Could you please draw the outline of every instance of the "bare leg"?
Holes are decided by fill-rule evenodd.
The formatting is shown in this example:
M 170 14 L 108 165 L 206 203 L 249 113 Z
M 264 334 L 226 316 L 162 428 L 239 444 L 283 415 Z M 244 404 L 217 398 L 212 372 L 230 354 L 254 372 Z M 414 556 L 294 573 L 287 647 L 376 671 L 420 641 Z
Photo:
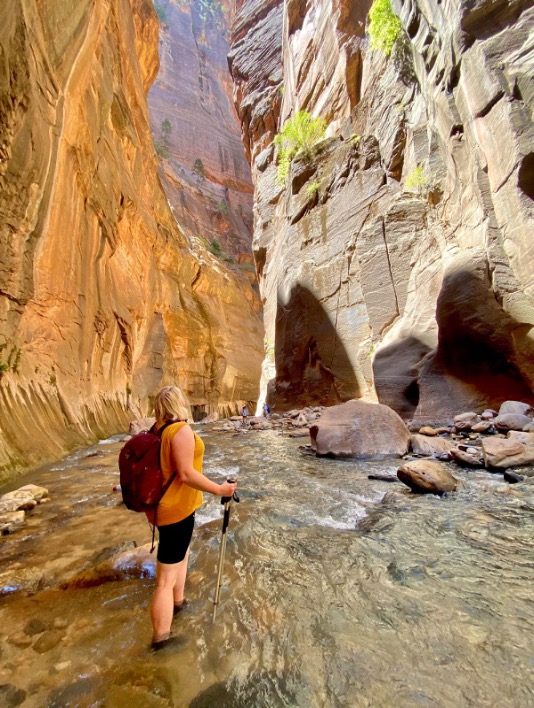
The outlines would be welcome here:
M 173 596 L 174 605 L 179 605 L 184 599 L 184 591 L 186 578 L 189 555 L 189 547 L 184 558 L 181 562 L 177 564 L 177 569 L 176 582 L 174 587 Z
M 156 587 L 154 592 L 150 611 L 153 630 L 153 641 L 159 640 L 169 635 L 173 617 L 173 593 L 180 567 L 186 559 L 180 563 L 176 564 L 163 564 L 157 561 L 156 580 Z

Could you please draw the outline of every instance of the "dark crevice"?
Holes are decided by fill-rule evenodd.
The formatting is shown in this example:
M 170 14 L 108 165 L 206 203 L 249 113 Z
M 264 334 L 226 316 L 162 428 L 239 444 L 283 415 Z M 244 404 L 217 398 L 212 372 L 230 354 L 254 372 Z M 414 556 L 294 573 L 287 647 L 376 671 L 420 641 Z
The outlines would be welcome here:
M 534 153 L 530 153 L 524 157 L 519 168 L 518 175 L 518 185 L 525 195 L 534 201 Z
M 475 118 L 482 118 L 486 116 L 492 109 L 502 98 L 504 95 L 504 91 L 499 91 L 489 102 L 482 110 L 475 114 Z

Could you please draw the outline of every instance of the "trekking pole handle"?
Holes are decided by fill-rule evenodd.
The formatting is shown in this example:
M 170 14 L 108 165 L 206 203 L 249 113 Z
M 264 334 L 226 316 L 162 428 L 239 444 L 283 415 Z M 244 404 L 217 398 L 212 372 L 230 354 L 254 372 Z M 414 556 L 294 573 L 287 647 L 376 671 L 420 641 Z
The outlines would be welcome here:
M 221 500 L 221 504 L 225 504 L 233 500 L 238 503 L 240 500 L 237 494 L 237 492 L 234 492 L 232 496 L 233 497 L 222 497 Z M 226 482 L 229 483 L 236 483 L 236 479 L 234 478 L 227 478 Z

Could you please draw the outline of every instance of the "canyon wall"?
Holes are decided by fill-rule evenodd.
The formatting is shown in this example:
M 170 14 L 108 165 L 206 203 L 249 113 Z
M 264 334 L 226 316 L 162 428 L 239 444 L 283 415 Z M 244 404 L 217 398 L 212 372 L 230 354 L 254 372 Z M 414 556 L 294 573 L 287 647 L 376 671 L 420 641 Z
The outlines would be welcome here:
M 250 156 L 255 187 L 254 250 L 264 307 L 267 349 L 263 367 L 262 392 L 277 409 L 312 403 L 334 403 L 357 397 L 381 400 L 406 418 L 442 420 L 464 409 L 496 405 L 504 399 L 534 400 L 534 252 L 533 248 L 534 140 L 532 113 L 534 102 L 534 9 L 528 0 L 392 0 L 403 30 L 389 57 L 371 48 L 365 32 L 372 0 L 240 0 L 237 7 L 229 58 L 246 151 Z M 295 156 L 286 182 L 277 180 L 277 148 L 272 140 L 288 119 L 301 109 L 327 120 L 327 133 L 310 158 Z
M 216 238 L 227 261 L 251 262 L 252 218 L 252 185 L 250 167 L 243 150 L 239 121 L 232 100 L 232 82 L 227 63 L 229 28 L 233 12 L 233 2 L 212 3 L 208 0 L 159 0 L 157 9 L 161 17 L 160 34 L 160 69 L 148 97 L 151 124 L 160 160 L 160 178 L 173 212 L 185 233 L 192 239 L 198 239 L 210 245 Z
M 158 164 L 150 131 L 146 94 L 158 70 L 158 19 L 150 0 L 81 0 L 74 4 L 61 0 L 19 0 L 1 5 L 0 20 L 0 310 L 0 481 L 28 468 L 59 457 L 75 447 L 124 429 L 131 417 L 148 412 L 150 397 L 162 383 L 179 383 L 196 412 L 234 411 L 242 400 L 256 401 L 263 345 L 259 300 L 245 273 L 229 271 L 221 261 L 193 243 L 174 218 L 157 177 Z

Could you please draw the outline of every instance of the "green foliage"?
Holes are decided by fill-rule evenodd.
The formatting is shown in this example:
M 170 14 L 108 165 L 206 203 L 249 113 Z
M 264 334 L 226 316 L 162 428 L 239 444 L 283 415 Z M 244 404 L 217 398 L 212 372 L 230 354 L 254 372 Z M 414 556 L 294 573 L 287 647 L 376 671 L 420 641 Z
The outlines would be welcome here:
M 170 155 L 169 147 L 163 142 L 155 139 L 154 144 L 156 153 L 160 158 L 164 159 L 168 159 Z
M 407 176 L 403 185 L 407 188 L 412 189 L 414 188 L 419 189 L 428 183 L 428 177 L 424 174 L 424 169 L 422 165 L 417 165 Z
M 12 345 L 9 350 L 6 361 L 0 361 L 0 380 L 3 374 L 10 371 L 13 373 L 18 373 L 20 362 L 22 352 L 20 348 L 15 345 Z M 0 343 L 0 359 L 3 359 L 4 355 L 8 347 L 8 342 Z
M 289 174 L 292 158 L 298 154 L 302 154 L 306 159 L 312 159 L 314 148 L 324 137 L 327 125 L 323 117 L 312 118 L 307 111 L 300 111 L 285 123 L 282 130 L 275 138 L 275 145 L 279 148 L 278 160 L 277 183 L 283 187 Z
M 230 264 L 234 264 L 235 263 L 235 259 L 229 256 L 224 256 L 223 260 L 228 263 Z
M 167 118 L 162 121 L 161 126 L 161 130 L 163 135 L 167 138 L 169 138 L 172 132 L 172 125 L 168 119 Z
M 361 141 L 361 137 L 363 136 L 357 134 L 353 134 L 350 139 L 350 141 L 353 145 L 357 145 Z
M 314 181 L 307 185 L 305 190 L 307 195 L 314 196 L 319 190 L 320 186 L 320 182 L 316 181 Z
M 269 361 L 274 362 L 275 356 L 275 348 L 273 343 L 268 337 L 264 337 L 264 346 L 266 357 Z
M 391 5 L 391 0 L 374 0 L 369 13 L 369 22 L 367 30 L 369 35 L 371 48 L 381 50 L 388 57 L 392 50 L 402 31 L 402 26 L 398 17 L 393 11 Z
M 209 247 L 210 252 L 214 255 L 218 257 L 222 256 L 222 249 L 220 243 L 217 239 L 213 239 Z
M 255 266 L 251 263 L 240 263 L 242 264 L 238 264 L 238 268 L 241 270 L 255 273 L 256 271 Z
M 224 198 L 217 203 L 216 211 L 220 214 L 228 215 L 229 211 L 229 206 L 228 201 Z
M 205 174 L 205 170 L 203 162 L 201 158 L 197 158 L 194 163 L 193 168 L 196 173 L 203 178 L 204 178 Z
M 218 20 L 223 8 L 221 2 L 217 0 L 199 0 L 199 11 L 201 19 L 205 22 L 213 21 L 213 20 L 217 22 L 217 26 L 219 26 Z
M 157 14 L 160 21 L 160 22 L 165 23 L 167 20 L 167 18 L 165 10 L 161 4 L 157 2 L 155 2 L 155 9 Z

